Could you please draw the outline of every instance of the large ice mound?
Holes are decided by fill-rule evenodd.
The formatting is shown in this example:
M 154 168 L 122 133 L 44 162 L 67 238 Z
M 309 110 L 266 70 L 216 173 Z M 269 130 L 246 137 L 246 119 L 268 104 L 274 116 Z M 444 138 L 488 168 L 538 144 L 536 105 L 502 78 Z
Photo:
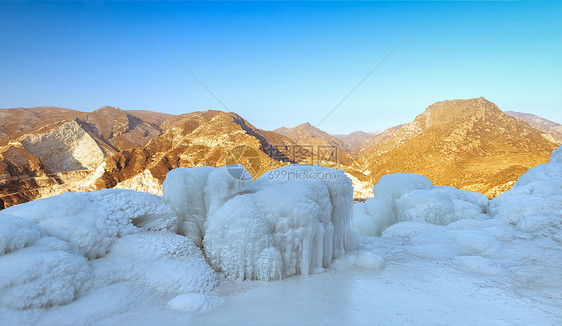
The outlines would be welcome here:
M 23 218 L 2 214 L 0 218 L 0 274 L 0 304 L 15 309 L 40 308 L 68 303 L 90 286 L 91 274 L 91 269 L 87 259 L 79 254 L 76 248 L 65 242 L 55 238 L 47 236 L 35 223 Z
M 530 169 L 517 180 L 512 189 L 493 199 L 490 205 L 490 216 L 503 220 L 515 225 L 518 230 L 533 234 L 537 236 L 550 236 L 558 242 L 562 242 L 562 146 L 552 153 L 549 163 L 542 164 Z
M 177 210 L 182 226 L 182 233 L 188 235 L 197 243 L 201 238 L 208 262 L 217 270 L 234 279 L 275 280 L 298 274 L 308 274 L 318 272 L 329 265 L 333 259 L 355 248 L 355 239 L 350 232 L 353 197 L 352 183 L 343 171 L 307 166 L 290 166 L 267 172 L 255 182 L 238 180 L 228 173 L 228 167 L 213 169 L 201 168 L 172 170 L 168 175 L 164 185 L 164 197 Z
M 249 181 L 239 180 L 230 176 L 226 168 L 218 168 L 207 166 L 202 167 L 188 168 L 179 168 L 169 171 L 163 184 L 163 196 L 167 203 L 175 209 L 179 218 L 179 233 L 188 237 L 197 245 L 201 244 L 204 234 L 207 214 L 217 210 L 227 200 L 237 194 L 247 189 L 251 184 Z
M 486 274 L 495 274 L 501 272 L 491 262 L 490 258 L 499 259 L 499 249 L 506 240 L 511 241 L 517 236 L 508 223 L 500 220 L 490 219 L 483 220 L 463 219 L 445 226 L 418 221 L 408 221 L 396 223 L 383 231 L 382 237 L 388 239 L 398 239 L 402 249 L 415 256 L 427 260 L 431 260 L 451 262 L 462 270 L 468 269 L 474 272 Z
M 374 198 L 367 199 L 364 203 L 354 203 L 354 228 L 359 234 L 367 236 L 380 236 L 383 230 L 396 223 L 406 221 L 421 221 L 439 225 L 446 225 L 461 219 L 480 219 L 487 218 L 486 214 L 489 201 L 484 195 L 446 186 L 434 186 L 428 178 L 415 174 L 398 173 L 386 175 L 380 178 L 379 183 L 374 186 Z
M 0 216 L 6 214 L 27 218 L 38 224 L 47 234 L 68 242 L 76 246 L 82 254 L 91 259 L 104 256 L 113 242 L 119 237 L 137 231 L 137 227 L 152 230 L 165 230 L 177 231 L 178 218 L 174 211 L 159 197 L 155 195 L 130 190 L 114 189 L 105 189 L 88 193 L 67 193 L 10 207 L 0 212 Z
M 191 240 L 186 237 L 165 231 L 145 232 L 128 235 L 118 239 L 111 248 L 108 254 L 104 257 L 93 261 L 94 272 L 99 283 L 95 286 L 104 286 L 119 282 L 132 282 L 149 288 L 157 292 L 176 295 L 181 293 L 192 292 L 202 293 L 212 290 L 218 283 L 218 279 L 214 270 L 205 262 L 201 249 L 195 246 Z

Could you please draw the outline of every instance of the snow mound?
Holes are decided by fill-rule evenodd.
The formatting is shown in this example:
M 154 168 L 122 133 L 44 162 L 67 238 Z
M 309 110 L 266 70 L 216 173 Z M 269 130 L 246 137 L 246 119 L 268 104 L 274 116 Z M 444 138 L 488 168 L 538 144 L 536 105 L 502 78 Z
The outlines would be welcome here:
M 414 174 L 396 173 L 381 177 L 378 184 L 374 186 L 374 198 L 367 199 L 364 203 L 355 203 L 354 208 L 354 229 L 363 236 L 380 236 L 384 229 L 398 222 L 407 221 L 420 221 L 440 225 L 446 225 L 461 219 L 482 219 L 487 218 L 486 213 L 489 201 L 484 195 L 454 188 L 445 186 L 433 186 L 430 180 L 420 175 Z
M 520 187 L 543 181 L 554 179 L 562 178 L 562 146 L 557 149 L 553 151 L 550 158 L 548 163 L 541 164 L 537 166 L 530 169 L 517 180 L 513 187 L 514 188 Z
M 175 209 L 179 218 L 179 233 L 188 237 L 197 245 L 201 244 L 204 234 L 206 217 L 209 211 L 214 211 L 223 204 L 226 200 L 239 193 L 247 189 L 252 184 L 248 181 L 238 180 L 232 177 L 228 174 L 227 167 L 216 168 L 208 166 L 203 167 L 187 168 L 179 168 L 169 171 L 163 184 L 163 196 L 167 203 Z
M 503 241 L 513 239 L 514 235 L 506 236 L 512 230 L 507 223 L 501 221 L 487 220 L 472 220 L 471 219 L 458 221 L 447 226 L 438 225 L 417 221 L 409 221 L 397 223 L 383 231 L 382 238 L 398 239 L 410 254 L 428 260 L 443 260 L 447 261 L 459 256 L 470 256 L 489 257 L 495 255 L 501 246 Z M 506 231 L 501 233 L 496 230 L 500 228 Z M 469 262 L 465 261 L 464 267 L 468 266 Z M 477 265 L 475 261 L 473 265 Z
M 153 230 L 167 229 L 173 231 L 177 229 L 178 218 L 174 211 L 159 197 L 155 195 L 130 190 L 112 189 L 105 189 L 88 193 L 67 193 L 10 207 L 0 212 L 0 216 L 6 214 L 27 218 L 38 224 L 47 234 L 68 242 L 76 246 L 82 254 L 91 259 L 104 256 L 116 238 L 127 234 L 137 232 L 138 227 Z
M 205 295 L 196 293 L 185 293 L 187 294 L 182 294 L 175 297 L 166 304 L 169 309 L 181 312 L 204 312 L 209 311 L 213 309 L 224 302 L 224 299 L 218 297 L 210 296 Z
M 104 286 L 124 281 L 133 282 L 161 293 L 174 294 L 189 292 L 206 292 L 212 290 L 218 283 L 217 275 L 204 260 L 201 250 L 193 244 L 189 238 L 165 231 L 158 232 L 146 232 L 128 235 L 121 238 L 115 242 L 106 256 L 92 262 L 96 278 L 97 286 Z
M 71 301 L 90 286 L 91 274 L 91 269 L 87 259 L 79 254 L 76 249 L 67 243 L 56 238 L 45 236 L 39 227 L 32 222 L 23 218 L 8 216 L 0 216 L 0 229 L 3 242 L 9 244 L 4 248 L 9 248 L 5 254 L 0 255 L 0 304 L 14 309 L 41 308 L 65 304 Z M 3 233 L 7 230 L 11 233 Z
M 490 216 L 514 224 L 518 230 L 542 237 L 543 236 L 551 237 L 555 240 L 562 239 L 562 152 L 561 147 L 554 151 L 549 162 L 530 169 L 514 184 L 513 188 L 492 200 L 490 206 Z
M 31 221 L 23 218 L 7 215 L 2 215 L 0 218 L 0 256 L 10 252 L 30 245 L 44 235 L 44 233 L 38 225 Z
M 351 181 L 342 171 L 310 166 L 289 166 L 268 172 L 259 178 L 250 189 L 229 199 L 218 209 L 209 211 L 205 226 L 206 230 L 203 242 L 207 259 L 214 268 L 232 279 L 276 280 L 298 274 L 303 275 L 320 272 L 336 258 L 355 248 L 356 243 L 350 227 L 353 192 Z M 299 174 L 301 179 L 292 179 L 272 176 Z M 317 177 L 321 174 L 325 176 L 329 174 L 331 179 L 321 179 Z M 214 182 L 221 183 L 217 176 Z

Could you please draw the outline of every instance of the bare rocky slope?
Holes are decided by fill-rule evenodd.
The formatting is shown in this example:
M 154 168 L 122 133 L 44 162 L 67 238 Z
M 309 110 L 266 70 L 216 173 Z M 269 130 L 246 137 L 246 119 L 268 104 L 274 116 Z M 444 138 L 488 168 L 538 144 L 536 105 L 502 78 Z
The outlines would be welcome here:
M 355 181 L 358 197 L 365 188 L 368 193 L 372 187 L 370 180 L 355 167 L 355 162 L 348 153 L 344 152 L 344 163 L 318 155 L 319 146 L 343 148 L 340 140 L 307 124 L 294 128 L 285 135 L 274 131 L 266 131 L 257 128 L 235 113 L 209 110 L 174 116 L 160 124 L 164 134 L 153 139 L 145 146 L 123 151 L 106 159 L 91 176 L 80 185 L 82 190 L 99 189 L 109 187 L 133 188 L 159 194 L 167 172 L 177 167 L 214 166 L 236 163 L 244 164 L 255 179 L 267 171 L 291 163 L 299 163 L 304 164 L 319 163 L 325 166 L 342 169 Z M 233 157 L 238 151 L 242 153 L 241 157 Z M 302 138 L 294 137 L 303 134 Z M 342 154 L 338 151 L 337 158 Z
M 344 170 L 348 176 L 352 179 L 354 186 L 354 197 L 358 199 L 369 198 L 372 194 L 372 188 L 373 184 L 371 178 L 363 173 L 360 166 L 355 158 L 350 151 L 350 146 L 345 144 L 344 140 L 329 134 L 313 126 L 309 123 L 304 123 L 293 128 L 285 127 L 277 128 L 274 132 L 281 134 L 291 139 L 296 144 L 305 148 L 310 148 L 313 154 L 313 162 L 323 161 L 319 164 L 330 167 Z M 326 152 L 333 154 L 330 159 L 326 157 Z
M 273 131 L 289 138 L 297 144 L 305 147 L 307 146 L 316 150 L 323 147 L 327 149 L 331 148 L 335 149 L 334 162 L 337 162 L 343 165 L 352 167 L 356 165 L 355 159 L 351 156 L 342 140 L 323 131 L 307 123 L 302 124 L 292 128 L 286 127 L 279 128 Z
M 175 116 L 162 123 L 163 135 L 154 138 L 144 146 L 120 152 L 106 159 L 98 168 L 90 178 L 84 182 L 83 187 L 91 189 L 99 189 L 109 187 L 122 187 L 138 184 L 152 184 L 152 189 L 143 189 L 152 192 L 158 193 L 167 172 L 178 167 L 191 167 L 208 165 L 213 166 L 220 166 L 231 163 L 246 163 L 253 176 L 258 176 L 270 169 L 288 163 L 290 147 L 293 143 L 290 139 L 275 133 L 257 129 L 237 114 L 218 111 L 203 111 Z M 232 149 L 238 147 L 242 151 L 247 150 L 240 160 L 229 156 Z M 273 150 L 277 155 L 269 155 Z
M 539 130 L 543 131 L 546 135 L 547 134 L 551 135 L 554 141 L 559 144 L 562 144 L 562 126 L 558 123 L 549 120 L 529 113 L 524 113 L 512 111 L 504 111 L 505 114 L 518 118 L 528 123 Z
M 0 144 L 0 208 L 69 190 L 88 175 L 102 163 L 104 159 L 123 150 L 144 145 L 151 139 L 161 134 L 159 126 L 146 122 L 135 116 L 113 107 L 104 107 L 93 112 L 84 112 L 54 107 L 41 107 L 37 108 L 0 109 L 0 125 L 2 129 Z
M 161 126 L 163 122 L 175 116 L 171 114 L 170 114 L 152 111 L 146 110 L 128 110 L 124 111 L 141 119 L 146 122 L 151 123 L 158 126 Z
M 363 145 L 367 141 L 372 138 L 381 133 L 381 131 L 371 132 L 356 131 L 346 135 L 339 134 L 333 135 L 342 141 L 345 148 L 349 153 L 356 153 Z
M 36 129 L 42 126 L 61 121 L 71 120 L 83 112 L 56 107 L 38 107 L 34 108 L 24 108 L 0 109 L 0 142 L 8 138 L 13 138 L 26 133 L 32 132 Z
M 375 182 L 382 176 L 389 173 L 404 172 L 421 174 L 429 178 L 437 185 L 448 185 L 463 189 L 484 193 L 489 197 L 494 197 L 509 189 L 519 176 L 532 167 L 548 161 L 551 151 L 558 147 L 549 136 L 520 119 L 505 114 L 493 103 L 483 98 L 437 102 L 430 106 L 410 123 L 388 130 L 366 142 L 359 154 L 359 159 L 367 174 L 371 176 Z

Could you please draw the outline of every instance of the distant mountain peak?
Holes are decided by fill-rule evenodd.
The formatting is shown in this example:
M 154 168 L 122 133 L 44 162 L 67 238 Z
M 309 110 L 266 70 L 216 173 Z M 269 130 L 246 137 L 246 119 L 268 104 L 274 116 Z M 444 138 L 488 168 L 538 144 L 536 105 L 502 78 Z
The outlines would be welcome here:
M 337 135 L 332 135 L 342 140 L 346 149 L 351 153 L 357 153 L 360 149 L 363 144 L 370 139 L 376 135 L 381 133 L 381 131 L 373 132 L 355 131 L 346 135 L 339 134 Z
M 481 97 L 475 99 L 442 101 L 431 105 L 411 122 L 392 131 L 383 133 L 370 139 L 360 151 L 361 159 L 370 174 L 376 178 L 389 173 L 403 172 L 418 173 L 430 178 L 435 184 L 450 185 L 468 190 L 482 192 L 492 197 L 504 191 L 528 168 L 547 161 L 551 151 L 558 146 L 544 137 L 541 131 L 520 120 L 506 115 L 493 103 Z
M 94 111 L 94 112 L 97 111 L 113 110 L 117 110 L 121 111 L 122 110 L 118 107 L 110 106 L 106 105 L 102 107 Z

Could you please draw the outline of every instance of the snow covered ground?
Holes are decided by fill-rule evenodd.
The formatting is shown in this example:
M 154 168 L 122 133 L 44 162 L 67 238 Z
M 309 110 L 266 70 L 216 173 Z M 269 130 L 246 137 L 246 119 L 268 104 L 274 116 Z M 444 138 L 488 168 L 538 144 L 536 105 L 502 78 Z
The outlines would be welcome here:
M 355 205 L 352 219 L 352 182 L 341 172 L 336 180 L 305 179 L 296 181 L 263 177 L 250 184 L 227 177 L 225 168 L 174 169 L 164 185 L 164 197 L 122 190 L 108 190 L 84 194 L 70 194 L 44 199 L 0 211 L 0 325 L 71 325 L 82 324 L 105 325 L 288 325 L 396 324 L 467 325 L 562 325 L 562 149 L 556 150 L 550 162 L 529 170 L 510 191 L 490 201 L 480 195 L 447 187 L 435 187 L 424 177 L 408 174 L 387 175 L 374 189 L 375 198 Z M 308 176 L 323 171 L 318 167 L 285 167 L 287 174 L 303 168 Z

